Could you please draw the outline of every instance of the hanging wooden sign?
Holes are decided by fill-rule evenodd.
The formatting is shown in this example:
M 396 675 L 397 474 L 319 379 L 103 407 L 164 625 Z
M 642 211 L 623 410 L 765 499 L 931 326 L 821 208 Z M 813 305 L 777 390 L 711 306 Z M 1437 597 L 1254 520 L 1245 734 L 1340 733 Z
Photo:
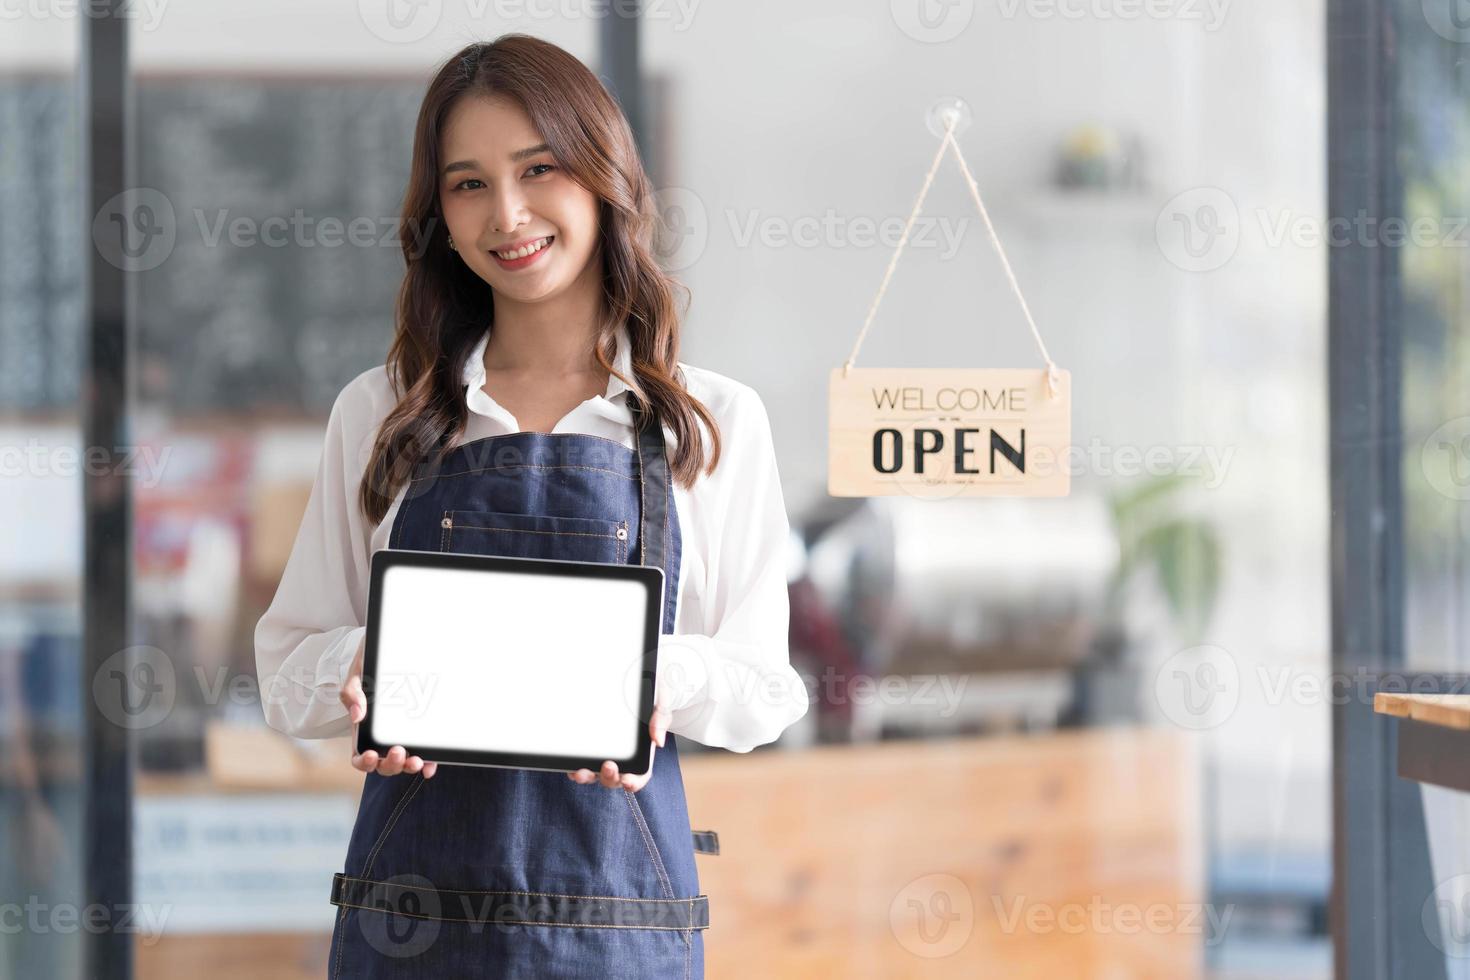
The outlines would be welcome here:
M 926 498 L 965 496 L 1065 496 L 1070 490 L 1067 453 L 1070 445 L 1070 375 L 1051 360 L 954 135 L 969 117 L 962 99 L 943 100 L 930 111 L 931 129 L 943 138 L 846 364 L 832 371 L 829 381 L 829 433 L 828 494 L 847 497 L 906 494 Z M 1045 369 L 888 368 L 857 369 L 853 365 L 943 157 L 951 149 L 1046 365 Z
M 1048 395 L 1046 369 L 853 368 L 833 368 L 829 383 L 829 494 L 842 497 L 902 494 L 931 499 L 958 496 L 1064 496 L 1070 491 L 1066 455 L 1070 440 L 1070 372 L 1058 369 L 1056 395 Z

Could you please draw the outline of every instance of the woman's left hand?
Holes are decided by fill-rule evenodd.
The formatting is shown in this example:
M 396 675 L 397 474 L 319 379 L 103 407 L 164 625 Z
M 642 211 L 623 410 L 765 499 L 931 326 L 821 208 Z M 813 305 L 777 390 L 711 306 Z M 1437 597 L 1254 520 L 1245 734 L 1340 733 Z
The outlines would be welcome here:
M 644 787 L 652 775 L 654 755 L 659 747 L 663 747 L 670 713 L 656 705 L 648 728 L 655 747 L 650 750 L 648 771 L 642 774 L 620 773 L 615 763 L 610 760 L 604 762 L 600 771 L 595 773 L 591 769 L 584 768 L 568 772 L 568 777 L 577 783 L 586 784 L 597 782 L 608 789 L 621 788 L 636 792 Z

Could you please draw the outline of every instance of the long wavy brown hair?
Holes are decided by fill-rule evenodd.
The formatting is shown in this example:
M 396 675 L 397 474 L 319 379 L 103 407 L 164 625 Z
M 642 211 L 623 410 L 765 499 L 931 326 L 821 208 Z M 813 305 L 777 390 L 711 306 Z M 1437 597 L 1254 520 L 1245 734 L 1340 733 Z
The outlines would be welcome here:
M 465 428 L 468 415 L 462 373 L 467 356 L 487 328 L 493 329 L 492 289 L 447 246 L 447 231 L 439 201 L 440 137 L 451 109 L 464 97 L 501 97 L 520 104 L 569 176 L 598 196 L 605 320 L 598 327 L 595 355 L 602 367 L 625 382 L 642 409 L 641 424 L 666 423 L 678 440 L 669 457 L 672 477 L 687 488 L 703 469 L 712 473 L 721 455 L 719 427 L 706 407 L 686 391 L 678 362 L 680 324 L 673 293 L 685 288 L 661 269 L 653 251 L 657 216 L 653 194 L 624 113 L 594 74 L 561 47 L 524 34 L 506 34 L 493 42 L 469 44 L 445 62 L 429 84 L 417 118 L 410 175 L 398 226 L 407 269 L 396 299 L 395 334 L 387 359 L 388 376 L 398 402 L 380 425 L 359 489 L 360 506 L 374 524 L 382 522 L 398 490 L 424 458 L 442 458 Z M 634 379 L 615 371 L 616 327 L 621 321 L 629 331 Z M 695 422 L 702 421 L 711 435 L 709 463 Z

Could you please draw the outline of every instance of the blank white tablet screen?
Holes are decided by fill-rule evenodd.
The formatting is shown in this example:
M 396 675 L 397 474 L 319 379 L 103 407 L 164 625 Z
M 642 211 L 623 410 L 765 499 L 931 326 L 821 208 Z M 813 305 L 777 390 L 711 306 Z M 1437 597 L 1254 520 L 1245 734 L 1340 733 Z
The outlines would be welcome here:
M 618 759 L 632 755 L 637 747 L 637 715 L 648 589 L 636 580 L 397 565 L 385 570 L 380 590 L 372 737 L 383 745 Z

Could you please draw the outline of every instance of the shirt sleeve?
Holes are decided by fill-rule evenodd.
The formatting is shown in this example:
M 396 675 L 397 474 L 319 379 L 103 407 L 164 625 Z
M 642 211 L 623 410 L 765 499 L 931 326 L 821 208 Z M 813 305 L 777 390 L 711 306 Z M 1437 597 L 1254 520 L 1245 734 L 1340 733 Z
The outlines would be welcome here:
M 369 399 L 349 385 L 337 398 L 330 413 L 321 458 L 305 512 L 275 596 L 256 627 L 254 636 L 257 669 L 264 715 L 269 726 L 288 735 L 311 739 L 350 734 L 353 725 L 338 695 L 365 632 L 365 604 L 370 565 L 369 528 L 356 499 L 363 466 L 358 454 L 366 425 Z
M 670 731 L 706 745 L 743 753 L 774 740 L 807 712 L 808 698 L 804 683 L 789 660 L 789 606 L 787 568 L 790 529 L 778 473 L 772 434 L 765 406 L 754 389 L 743 388 L 735 398 L 732 409 L 721 422 L 722 455 L 714 473 L 701 478 L 699 518 L 710 521 L 705 625 L 713 632 L 665 634 L 660 637 L 657 694 L 671 710 Z

